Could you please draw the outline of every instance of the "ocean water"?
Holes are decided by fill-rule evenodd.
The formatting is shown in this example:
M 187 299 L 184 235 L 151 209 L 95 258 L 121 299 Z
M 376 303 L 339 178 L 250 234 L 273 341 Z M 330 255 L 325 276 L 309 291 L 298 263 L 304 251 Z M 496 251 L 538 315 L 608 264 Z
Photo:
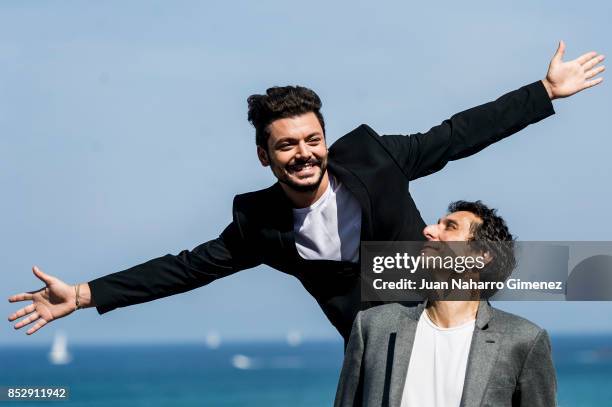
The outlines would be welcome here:
M 59 405 L 82 406 L 289 406 L 328 406 L 332 404 L 342 360 L 342 344 L 338 342 L 314 342 L 292 347 L 285 343 L 225 343 L 215 350 L 200 344 L 99 346 L 69 345 L 69 351 L 73 359 L 68 365 L 52 365 L 48 360 L 49 348 L 13 346 L 0 348 L 0 386 L 40 387 L 61 386 L 69 388 L 70 398 L 63 401 L 24 401 L 14 402 L 0 401 L 0 406 L 18 405 L 35 406 Z M 553 336 L 553 348 L 559 386 L 558 400 L 561 407 L 612 406 L 612 336 Z

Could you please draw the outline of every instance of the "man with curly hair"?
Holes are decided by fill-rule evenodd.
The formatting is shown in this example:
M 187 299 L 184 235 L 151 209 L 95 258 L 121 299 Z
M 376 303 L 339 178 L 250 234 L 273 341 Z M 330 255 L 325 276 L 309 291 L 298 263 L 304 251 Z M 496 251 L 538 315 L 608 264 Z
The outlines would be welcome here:
M 335 403 L 336 407 L 376 406 L 417 407 L 525 406 L 548 407 L 556 405 L 556 377 L 551 355 L 550 340 L 545 330 L 522 318 L 491 307 L 488 302 L 477 297 L 469 300 L 445 300 L 433 296 L 426 302 L 412 307 L 399 304 L 385 304 L 357 313 L 346 352 Z M 424 227 L 423 234 L 428 242 L 437 243 L 427 255 L 435 255 L 439 248 L 450 242 L 467 242 L 464 247 L 477 248 L 467 243 L 488 241 L 490 247 L 479 249 L 472 255 L 481 255 L 487 259 L 487 268 L 480 270 L 474 267 L 465 272 L 473 277 L 489 272 L 490 267 L 501 261 L 501 274 L 507 276 L 514 264 L 514 255 L 509 244 L 514 240 L 503 219 L 480 201 L 472 202 L 459 201 L 449 205 L 449 213 L 434 224 Z M 496 242 L 502 249 L 493 251 Z

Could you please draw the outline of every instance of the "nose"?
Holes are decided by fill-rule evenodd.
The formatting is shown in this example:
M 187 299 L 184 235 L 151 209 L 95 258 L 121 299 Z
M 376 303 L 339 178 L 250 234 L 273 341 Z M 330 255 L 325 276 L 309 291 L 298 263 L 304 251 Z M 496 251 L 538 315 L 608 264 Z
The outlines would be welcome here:
M 298 144 L 297 154 L 295 155 L 302 160 L 306 160 L 310 159 L 311 155 L 312 155 L 310 150 L 309 147 L 306 142 L 302 141 Z
M 429 241 L 439 241 L 438 226 L 437 224 L 432 224 L 434 225 L 429 225 L 424 228 L 423 230 L 423 234 L 425 238 Z

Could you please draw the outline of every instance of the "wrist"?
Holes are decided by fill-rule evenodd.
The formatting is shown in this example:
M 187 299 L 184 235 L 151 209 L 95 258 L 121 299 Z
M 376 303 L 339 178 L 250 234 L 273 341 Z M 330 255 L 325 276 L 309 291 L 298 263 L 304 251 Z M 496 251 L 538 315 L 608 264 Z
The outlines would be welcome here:
M 555 97 L 552 88 L 553 90 L 552 84 L 546 79 L 548 78 L 544 78 L 541 82 L 545 88 L 550 99 L 554 101 Z
M 93 306 L 91 296 L 91 292 L 87 283 L 82 283 L 74 286 L 75 298 L 73 305 L 75 306 L 75 310 L 86 308 Z

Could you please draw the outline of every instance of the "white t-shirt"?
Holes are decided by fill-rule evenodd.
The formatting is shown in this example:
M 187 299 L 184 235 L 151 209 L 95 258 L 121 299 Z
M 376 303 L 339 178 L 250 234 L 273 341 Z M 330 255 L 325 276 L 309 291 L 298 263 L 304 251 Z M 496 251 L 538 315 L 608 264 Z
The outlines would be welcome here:
M 468 358 L 475 324 L 475 319 L 460 326 L 449 328 L 441 328 L 434 324 L 424 310 L 418 322 L 402 398 L 401 407 L 458 407 L 461 400 Z
M 302 258 L 310 260 L 327 260 L 359 262 L 359 254 L 361 223 L 361 207 L 350 191 L 329 174 L 329 185 L 324 194 L 314 203 L 310 206 L 305 208 L 293 208 L 293 214 L 296 249 Z

